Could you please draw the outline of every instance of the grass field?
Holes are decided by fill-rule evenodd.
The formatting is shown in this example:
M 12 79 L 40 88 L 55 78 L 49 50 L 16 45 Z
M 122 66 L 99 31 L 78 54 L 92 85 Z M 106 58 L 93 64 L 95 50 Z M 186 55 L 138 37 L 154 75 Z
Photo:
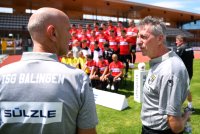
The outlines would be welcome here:
M 126 84 L 123 82 L 119 91 L 120 94 L 123 94 L 127 96 L 129 107 L 123 111 L 119 111 L 108 108 L 98 105 L 97 106 L 97 112 L 99 120 L 99 123 L 97 127 L 97 133 L 100 134 L 140 134 L 141 132 L 141 128 L 142 124 L 141 123 L 140 116 L 141 104 L 134 101 L 133 98 L 133 84 L 134 84 L 133 80 L 133 71 L 135 70 L 131 70 L 130 72 L 129 70 L 129 76 L 132 76 L 132 77 L 126 80 Z M 200 83 L 200 61 L 195 59 L 194 64 L 194 73 L 193 78 L 191 82 L 191 89 L 193 97 L 193 104 L 195 108 L 195 113 L 191 116 L 191 120 L 193 132 L 193 134 L 200 134 Z M 187 103 L 187 100 L 184 104 L 185 107 Z

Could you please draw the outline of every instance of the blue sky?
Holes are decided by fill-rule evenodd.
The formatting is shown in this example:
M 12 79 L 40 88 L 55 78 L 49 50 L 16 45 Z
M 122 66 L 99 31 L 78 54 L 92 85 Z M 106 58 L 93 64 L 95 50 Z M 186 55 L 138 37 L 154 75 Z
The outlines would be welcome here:
M 200 0 L 126 0 L 129 1 L 140 3 L 148 4 L 156 6 L 169 8 L 179 10 L 195 13 L 196 13 L 200 14 Z

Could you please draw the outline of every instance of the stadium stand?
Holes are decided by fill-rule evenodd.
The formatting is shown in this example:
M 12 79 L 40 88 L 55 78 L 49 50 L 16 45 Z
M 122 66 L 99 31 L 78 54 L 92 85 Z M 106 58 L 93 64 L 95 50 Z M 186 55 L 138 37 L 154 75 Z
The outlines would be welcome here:
M 18 15 L 10 14 L 0 13 L 0 28 L 1 30 L 5 30 L 10 31 L 8 30 L 19 31 L 27 31 L 27 26 L 28 20 L 30 16 L 30 14 Z M 191 33 L 185 30 L 182 30 L 177 28 L 173 28 L 169 27 L 167 30 L 167 35 L 170 37 L 174 37 L 179 34 L 180 34 L 187 37 L 191 37 L 195 36 Z M 76 19 L 70 19 L 71 24 L 76 24 L 74 25 L 82 24 L 84 29 L 86 24 L 90 24 L 91 26 L 91 28 L 93 28 L 93 24 L 95 20 L 88 20 L 84 19 L 80 20 Z M 98 21 L 99 24 L 103 23 L 107 23 L 107 21 Z M 116 26 L 118 24 L 115 22 L 112 23 Z M 123 24 L 126 26 L 127 26 L 127 23 Z
M 26 30 L 27 22 L 28 24 L 28 18 L 29 20 L 30 15 L 21 15 L 5 14 L 0 14 L 0 26 L 1 30 L 19 30 L 17 31 L 22 30 Z
M 191 33 L 185 30 L 180 30 L 182 29 L 168 27 L 167 30 L 167 36 L 169 37 L 173 37 L 177 35 L 181 35 L 185 37 L 191 37 L 195 36 Z

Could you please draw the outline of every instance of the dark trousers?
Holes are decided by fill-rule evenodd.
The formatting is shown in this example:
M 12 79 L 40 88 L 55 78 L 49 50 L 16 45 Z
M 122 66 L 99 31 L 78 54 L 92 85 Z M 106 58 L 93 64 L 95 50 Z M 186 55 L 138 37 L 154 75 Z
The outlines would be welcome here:
M 171 129 L 163 130 L 154 130 L 149 128 L 145 126 L 142 126 L 142 133 L 140 134 L 176 134 L 174 133 L 173 133 Z M 182 132 L 178 134 L 183 134 L 183 132 Z
M 129 62 L 131 57 L 130 53 L 129 55 L 120 55 L 120 61 L 124 63 L 125 63 L 126 67 L 125 68 L 125 72 L 127 75 L 129 67 Z
M 114 77 L 115 76 L 109 75 L 108 78 L 111 86 L 113 83 L 114 87 L 114 90 L 117 92 L 119 88 L 120 82 L 122 80 L 119 80 L 113 81 Z
M 136 55 L 134 51 L 132 54 L 131 52 L 131 63 L 135 63 L 136 57 Z
M 107 81 L 99 81 L 101 91 L 102 90 L 106 90 L 106 87 L 108 83 Z
M 96 87 L 98 84 L 98 80 L 96 80 L 92 79 L 91 82 L 93 88 L 97 88 Z
M 135 63 L 136 57 L 136 45 L 137 44 L 131 46 L 131 63 Z

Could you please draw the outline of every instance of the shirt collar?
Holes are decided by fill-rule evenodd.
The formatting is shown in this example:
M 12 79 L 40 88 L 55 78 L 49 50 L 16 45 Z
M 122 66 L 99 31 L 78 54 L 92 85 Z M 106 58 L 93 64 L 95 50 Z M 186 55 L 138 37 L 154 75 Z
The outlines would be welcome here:
M 38 60 L 53 61 L 58 61 L 58 58 L 56 54 L 43 52 L 24 52 L 21 59 L 22 61 L 31 60 Z
M 177 47 L 177 49 L 179 49 L 185 47 L 186 47 L 187 44 L 183 44 Z
M 163 61 L 164 61 L 175 55 L 176 54 L 172 51 L 170 51 L 165 54 L 157 58 L 155 58 L 151 60 L 150 59 L 149 65 L 150 63 L 150 67 L 154 66 L 155 64 L 160 63 Z

